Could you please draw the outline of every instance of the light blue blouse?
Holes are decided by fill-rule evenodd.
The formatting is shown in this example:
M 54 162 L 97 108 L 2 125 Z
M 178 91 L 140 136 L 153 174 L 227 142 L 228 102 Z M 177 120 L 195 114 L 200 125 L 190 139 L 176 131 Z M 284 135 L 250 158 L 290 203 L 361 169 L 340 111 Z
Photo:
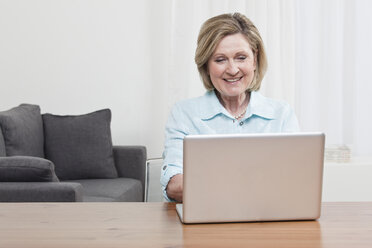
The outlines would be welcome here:
M 293 110 L 290 105 L 284 102 L 267 98 L 257 92 L 251 92 L 251 97 L 244 117 L 238 121 L 221 105 L 214 91 L 208 91 L 205 95 L 195 98 L 184 100 L 174 105 L 165 128 L 165 146 L 163 154 L 164 163 L 161 172 L 161 183 L 164 196 L 166 200 L 170 201 L 166 194 L 166 187 L 171 177 L 177 174 L 183 173 L 183 139 L 186 135 L 193 134 L 223 134 L 246 133 L 266 133 L 289 132 L 295 132 L 299 131 L 299 127 L 297 119 Z

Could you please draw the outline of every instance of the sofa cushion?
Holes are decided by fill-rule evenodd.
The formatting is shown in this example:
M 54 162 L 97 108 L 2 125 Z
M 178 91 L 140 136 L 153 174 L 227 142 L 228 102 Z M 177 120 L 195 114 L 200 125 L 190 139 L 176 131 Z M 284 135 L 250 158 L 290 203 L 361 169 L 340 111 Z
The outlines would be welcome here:
M 52 162 L 48 160 L 41 158 L 25 156 L 15 156 L 11 157 L 0 157 L 0 182 L 57 182 L 59 181 L 55 174 L 54 170 L 54 166 Z
M 99 178 L 117 178 L 117 172 L 114 164 L 112 143 L 110 127 L 111 117 L 111 110 L 105 109 L 84 115 L 72 116 L 63 116 L 48 114 L 43 115 L 45 143 L 45 156 L 55 164 L 56 174 L 60 180 L 86 179 Z
M 0 202 L 82 202 L 82 186 L 77 183 L 51 182 L 2 182 L 0 189 Z
M 6 152 L 5 147 L 4 139 L 3 137 L 1 127 L 0 130 L 0 157 L 2 157 L 6 156 Z
M 6 156 L 16 156 L 18 155 L 27 156 L 44 157 L 44 148 L 43 125 L 39 106 L 28 104 L 22 104 L 19 106 L 6 111 L 0 112 L 0 125 L 5 144 Z
M 81 184 L 83 189 L 83 201 L 91 202 L 96 201 L 103 201 L 136 202 L 143 201 L 143 191 L 141 182 L 139 180 L 130 178 L 118 178 L 114 179 L 99 179 L 81 180 L 67 181 L 70 182 L 76 182 Z

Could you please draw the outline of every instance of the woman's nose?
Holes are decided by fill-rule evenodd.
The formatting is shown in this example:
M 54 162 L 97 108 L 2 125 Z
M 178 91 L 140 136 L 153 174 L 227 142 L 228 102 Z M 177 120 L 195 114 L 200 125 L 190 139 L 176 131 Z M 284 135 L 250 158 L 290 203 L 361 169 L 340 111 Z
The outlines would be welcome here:
M 239 69 L 235 62 L 231 61 L 233 62 L 229 62 L 228 65 L 227 70 L 226 68 L 226 73 L 228 73 L 228 74 L 233 76 L 239 73 Z

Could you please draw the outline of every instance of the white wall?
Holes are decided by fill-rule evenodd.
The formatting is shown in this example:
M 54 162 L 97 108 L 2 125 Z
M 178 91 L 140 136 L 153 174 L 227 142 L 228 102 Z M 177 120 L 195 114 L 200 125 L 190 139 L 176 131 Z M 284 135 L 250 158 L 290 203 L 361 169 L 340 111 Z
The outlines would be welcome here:
M 22 0 L 8 1 L 0 0 L 0 110 L 5 110 L 21 103 L 31 103 L 40 105 L 42 113 L 48 112 L 56 114 L 82 114 L 108 107 L 112 110 L 112 132 L 114 144 L 146 145 L 149 149 L 149 156 L 161 156 L 163 140 L 163 129 L 168 110 L 153 111 L 153 109 L 162 108 L 163 89 L 155 83 L 167 77 L 156 65 L 156 60 L 149 56 L 151 50 L 156 49 L 160 52 L 156 56 L 164 56 L 164 44 L 159 44 L 159 39 L 164 33 L 162 10 L 152 1 L 137 0 L 129 1 L 66 0 L 62 1 L 38 0 L 28 1 Z M 159 21 L 159 26 L 153 23 Z

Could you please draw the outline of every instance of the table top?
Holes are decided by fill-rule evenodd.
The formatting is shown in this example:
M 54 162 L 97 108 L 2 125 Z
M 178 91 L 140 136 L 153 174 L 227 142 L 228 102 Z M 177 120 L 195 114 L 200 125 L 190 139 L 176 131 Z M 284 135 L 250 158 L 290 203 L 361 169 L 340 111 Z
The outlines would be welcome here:
M 22 247 L 36 248 L 45 247 L 87 247 L 91 248 L 100 247 L 215 247 L 284 247 L 288 248 L 315 247 L 338 247 L 372 247 L 372 201 L 362 203 L 322 203 L 322 217 L 316 221 L 264 222 L 246 223 L 208 224 L 194 224 L 184 225 L 180 222 L 176 212 L 174 203 L 0 203 L 0 248 Z

